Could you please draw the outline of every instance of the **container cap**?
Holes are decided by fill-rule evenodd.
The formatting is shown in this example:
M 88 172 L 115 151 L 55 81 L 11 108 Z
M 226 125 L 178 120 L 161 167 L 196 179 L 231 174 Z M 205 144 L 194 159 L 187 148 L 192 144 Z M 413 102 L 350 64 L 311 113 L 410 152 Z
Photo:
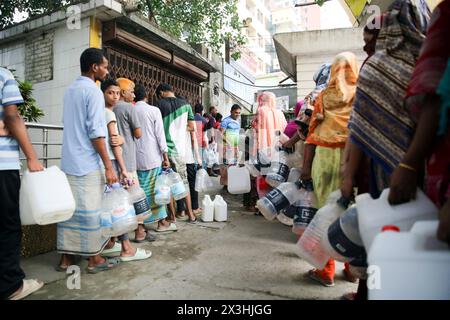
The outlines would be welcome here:
M 351 201 L 350 199 L 346 198 L 343 196 L 342 196 L 337 200 L 337 204 L 342 207 L 342 208 L 347 209 Z
M 400 228 L 398 226 L 392 225 L 385 225 L 387 226 L 383 226 L 381 231 L 383 232 L 388 231 L 400 232 Z

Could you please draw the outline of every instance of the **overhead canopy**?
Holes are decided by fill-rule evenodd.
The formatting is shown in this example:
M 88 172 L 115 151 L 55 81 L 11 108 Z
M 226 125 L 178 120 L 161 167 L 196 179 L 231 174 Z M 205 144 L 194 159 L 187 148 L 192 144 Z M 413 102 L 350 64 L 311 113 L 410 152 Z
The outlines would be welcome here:
M 395 0 L 339 0 L 339 1 L 349 17 L 350 21 L 356 26 L 361 24 L 364 25 L 367 18 L 371 13 L 368 15 L 365 14 L 364 10 L 368 5 L 374 6 L 378 6 L 381 12 L 385 12 L 394 1 Z M 443 0 L 425 0 L 428 4 L 431 10 L 432 10 Z

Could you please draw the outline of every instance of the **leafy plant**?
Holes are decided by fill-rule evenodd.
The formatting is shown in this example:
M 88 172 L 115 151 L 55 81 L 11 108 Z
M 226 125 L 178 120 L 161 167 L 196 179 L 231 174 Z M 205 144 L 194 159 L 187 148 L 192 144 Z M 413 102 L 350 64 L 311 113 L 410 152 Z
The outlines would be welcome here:
M 19 89 L 24 101 L 24 103 L 18 106 L 19 114 L 23 117 L 26 122 L 36 122 L 45 115 L 43 111 L 36 105 L 36 101 L 33 97 L 33 85 L 31 82 L 24 80 L 25 81 L 18 80 L 15 74 L 15 69 L 6 68 L 15 76 Z
M 24 103 L 18 106 L 19 113 L 23 117 L 25 121 L 30 122 L 36 122 L 44 116 L 44 112 L 36 105 L 36 101 L 32 95 L 33 90 L 33 86 L 31 82 L 27 81 L 23 81 L 17 80 L 19 87 L 21 93 L 24 100 Z

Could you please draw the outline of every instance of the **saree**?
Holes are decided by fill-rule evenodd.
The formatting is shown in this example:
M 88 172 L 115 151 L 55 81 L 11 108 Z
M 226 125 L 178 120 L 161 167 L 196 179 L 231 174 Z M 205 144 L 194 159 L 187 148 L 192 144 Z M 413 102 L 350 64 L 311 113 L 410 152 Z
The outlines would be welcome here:
M 375 54 L 367 60 L 359 76 L 354 104 L 349 123 L 350 135 L 352 141 L 384 171 L 389 176 L 401 160 L 409 146 L 414 130 L 414 122 L 403 103 L 416 61 L 427 30 L 430 12 L 424 0 L 396 0 L 391 6 L 389 10 L 383 17 L 382 26 L 377 39 Z

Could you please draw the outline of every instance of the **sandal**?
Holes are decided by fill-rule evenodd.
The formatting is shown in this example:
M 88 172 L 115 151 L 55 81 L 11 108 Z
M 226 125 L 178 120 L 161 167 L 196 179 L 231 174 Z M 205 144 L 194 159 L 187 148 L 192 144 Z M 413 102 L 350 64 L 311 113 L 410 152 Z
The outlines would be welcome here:
M 181 221 L 188 221 L 189 219 L 188 215 L 184 214 L 186 215 L 176 215 L 176 219 L 180 220 Z
M 169 232 L 176 232 L 178 230 L 176 225 L 174 223 L 170 223 L 169 227 L 163 229 L 159 228 L 156 229 L 156 232 L 160 233 Z
M 66 273 L 68 268 L 68 266 L 64 266 L 58 265 L 53 269 L 56 269 L 54 270 L 58 272 L 62 272 Z
M 147 241 L 150 242 L 152 242 L 156 240 L 156 236 L 152 234 L 148 231 L 147 231 L 145 236 L 144 239 L 139 240 L 139 239 L 130 240 L 133 242 L 136 243 L 143 243 Z
M 152 252 L 139 248 L 137 248 L 134 256 L 121 256 L 120 259 L 123 262 L 127 262 L 140 260 L 144 260 L 149 258 L 152 256 Z
M 188 219 L 188 223 L 192 224 L 196 224 L 198 221 L 198 220 L 196 217 L 194 220 Z
M 115 242 L 113 247 L 109 249 L 105 249 L 102 251 L 102 255 L 108 256 L 111 255 L 116 254 L 121 252 L 122 248 L 122 247 L 121 243 Z
M 198 210 L 194 210 L 194 215 L 197 217 L 201 216 L 203 211 L 201 208 L 196 209 Z
M 23 285 L 21 290 L 8 298 L 10 300 L 20 300 L 26 297 L 42 288 L 45 284 L 43 282 L 35 279 L 26 279 L 28 280 L 23 280 Z
M 308 271 L 308 274 L 307 274 L 309 278 L 316 281 L 320 283 L 326 287 L 334 287 L 335 285 L 334 281 L 331 279 L 326 279 L 320 276 L 320 275 L 316 269 L 315 269 Z
M 120 258 L 108 258 L 110 259 L 105 258 L 105 262 L 94 266 L 95 267 L 89 267 L 87 268 L 87 272 L 91 274 L 95 274 L 103 271 L 107 271 L 112 269 L 116 267 L 120 264 L 121 260 Z

